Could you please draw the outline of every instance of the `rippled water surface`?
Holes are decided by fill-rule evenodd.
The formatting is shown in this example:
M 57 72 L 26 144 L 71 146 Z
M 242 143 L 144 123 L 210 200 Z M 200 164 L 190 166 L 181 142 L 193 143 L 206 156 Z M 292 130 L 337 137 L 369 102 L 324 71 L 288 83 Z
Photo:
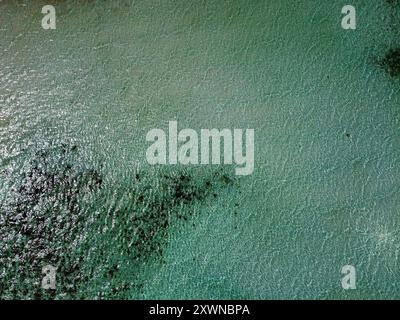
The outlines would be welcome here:
M 0 298 L 74 299 L 78 298 L 245 299 L 311 298 L 315 299 L 400 298 L 400 165 L 399 4 L 395 1 L 352 1 L 357 10 L 357 31 L 346 31 L 341 28 L 341 5 L 334 1 L 289 0 L 241 1 L 53 1 L 57 14 L 57 30 L 42 30 L 42 1 L 2 1 L 0 8 Z M 255 132 L 255 171 L 251 176 L 237 177 L 232 166 L 180 166 L 150 167 L 146 162 L 146 133 L 153 128 L 167 128 L 169 120 L 177 120 L 180 128 L 253 128 Z M 341 286 L 341 267 L 348 264 L 357 268 L 357 290 L 344 291 Z M 55 291 L 41 289 L 42 267 L 49 264 L 57 267 L 57 286 Z

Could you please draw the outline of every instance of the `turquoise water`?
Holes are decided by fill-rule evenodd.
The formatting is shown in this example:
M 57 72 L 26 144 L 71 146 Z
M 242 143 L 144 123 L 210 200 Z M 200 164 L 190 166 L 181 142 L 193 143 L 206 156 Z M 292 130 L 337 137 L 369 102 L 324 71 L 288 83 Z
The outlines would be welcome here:
M 352 1 L 357 10 L 357 31 L 346 31 L 341 28 L 341 9 L 344 4 L 339 1 L 56 1 L 57 30 L 41 29 L 41 1 L 0 1 L 0 157 L 1 161 L 0 296 L 7 299 L 18 298 L 231 299 L 384 299 L 400 298 L 399 250 L 400 246 L 399 220 L 400 93 L 399 78 L 382 63 L 389 50 L 399 46 L 399 5 L 383 1 Z M 180 128 L 253 128 L 255 132 L 255 173 L 246 177 L 236 177 L 231 166 L 153 167 L 146 164 L 146 133 L 153 128 L 166 128 L 169 120 L 177 120 Z M 57 288 L 54 292 L 41 289 L 41 268 L 48 263 L 57 266 Z M 341 286 L 341 267 L 348 264 L 357 268 L 357 289 L 345 291 Z

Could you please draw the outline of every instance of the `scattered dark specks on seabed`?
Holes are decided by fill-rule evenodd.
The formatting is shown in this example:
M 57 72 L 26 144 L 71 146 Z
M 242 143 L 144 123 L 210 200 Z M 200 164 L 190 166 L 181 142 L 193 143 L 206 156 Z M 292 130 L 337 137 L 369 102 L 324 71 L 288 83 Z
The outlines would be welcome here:
M 168 230 L 171 224 L 189 220 L 194 211 L 189 208 L 180 209 L 216 196 L 223 188 L 236 186 L 235 177 L 219 170 L 207 177 L 199 178 L 187 170 L 166 170 L 158 172 L 134 172 L 128 183 L 107 181 L 99 168 L 88 168 L 80 164 L 79 148 L 74 145 L 64 144 L 32 152 L 23 172 L 18 174 L 18 182 L 13 185 L 10 195 L 0 206 L 0 298 L 33 298 L 37 299 L 68 298 L 132 298 L 132 292 L 140 292 L 143 288 L 143 280 L 140 276 L 140 271 L 147 263 L 163 263 L 163 251 L 168 241 Z M 57 267 L 57 288 L 53 291 L 41 290 L 41 268 L 48 264 Z M 134 273 L 133 277 L 120 276 L 124 273 Z

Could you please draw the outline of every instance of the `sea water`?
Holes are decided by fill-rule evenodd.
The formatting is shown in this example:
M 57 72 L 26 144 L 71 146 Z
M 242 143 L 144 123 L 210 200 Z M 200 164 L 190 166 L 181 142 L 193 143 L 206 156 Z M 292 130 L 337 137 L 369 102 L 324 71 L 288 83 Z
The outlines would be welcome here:
M 400 136 L 400 83 L 379 64 L 390 49 L 399 45 L 399 7 L 396 2 L 352 0 L 352 4 L 357 10 L 357 30 L 345 30 L 341 28 L 342 4 L 336 1 L 287 0 L 273 1 L 56 1 L 57 30 L 42 30 L 41 2 L 2 0 L 0 4 L 0 199 L 1 203 L 0 294 L 2 298 L 34 298 L 283 299 L 306 299 L 399 298 L 400 286 L 399 150 Z M 146 133 L 153 128 L 167 128 L 169 121 L 177 121 L 184 128 L 249 128 L 255 131 L 254 174 L 237 178 L 229 166 L 172 166 L 165 169 L 148 165 L 146 161 Z M 57 290 L 49 292 L 41 288 L 41 268 L 47 264 L 57 266 Z M 351 264 L 357 271 L 357 290 L 343 290 L 341 268 Z

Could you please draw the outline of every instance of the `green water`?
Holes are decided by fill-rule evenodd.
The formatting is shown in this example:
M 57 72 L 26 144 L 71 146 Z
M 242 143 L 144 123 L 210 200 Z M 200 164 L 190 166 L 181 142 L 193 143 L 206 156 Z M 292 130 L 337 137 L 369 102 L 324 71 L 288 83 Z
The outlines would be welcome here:
M 283 0 L 245 1 L 54 1 L 57 12 L 57 30 L 41 29 L 43 1 L 0 1 L 0 298 L 73 299 L 80 298 L 167 299 L 387 299 L 400 298 L 400 181 L 400 79 L 380 64 L 389 50 L 399 46 L 400 7 L 397 2 L 352 0 L 357 10 L 357 31 L 346 31 L 340 28 L 342 1 Z M 179 128 L 253 128 L 255 132 L 255 172 L 248 177 L 236 177 L 232 166 L 152 167 L 146 164 L 146 133 L 153 128 L 167 127 L 169 120 L 178 120 Z M 41 268 L 49 263 L 58 268 L 56 291 L 41 289 Z M 341 286 L 341 267 L 348 264 L 357 268 L 357 290 L 345 290 Z

